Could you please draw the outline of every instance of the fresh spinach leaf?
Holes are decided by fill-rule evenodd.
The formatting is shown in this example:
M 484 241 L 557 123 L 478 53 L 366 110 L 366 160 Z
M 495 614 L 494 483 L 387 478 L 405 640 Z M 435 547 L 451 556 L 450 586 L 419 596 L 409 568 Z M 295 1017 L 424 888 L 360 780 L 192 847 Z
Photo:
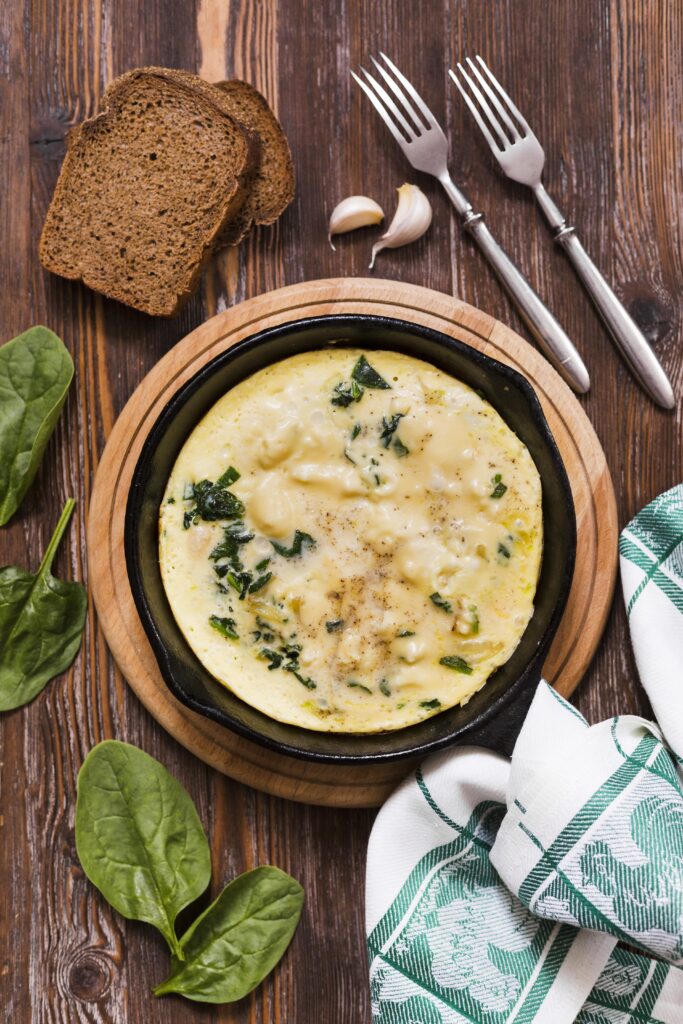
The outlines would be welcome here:
M 313 537 L 308 534 L 297 529 L 294 534 L 293 541 L 289 548 L 284 545 L 274 541 L 270 541 L 277 553 L 286 558 L 291 558 L 300 556 L 304 547 L 315 547 L 316 543 Z
M 348 407 L 351 403 L 360 401 L 364 392 L 364 388 L 355 381 L 347 382 L 342 381 L 335 386 L 333 396 L 331 399 L 331 404 L 344 408 Z
M 4 525 L 16 511 L 35 476 L 44 451 L 54 429 L 73 377 L 74 369 L 72 358 L 60 339 L 46 327 L 36 326 L 19 335 L 0 347 L 0 525 Z
M 115 740 L 107 740 L 97 745 L 87 756 L 79 773 L 75 827 L 77 853 L 86 875 L 115 909 L 125 917 L 149 923 L 160 929 L 177 961 L 184 960 L 188 954 L 174 932 L 177 914 L 205 892 L 210 880 L 210 851 L 203 827 L 188 793 L 159 762 L 136 747 Z
M 236 624 L 234 619 L 226 617 L 222 617 L 212 614 L 209 618 L 209 624 L 222 636 L 227 639 L 235 640 L 240 639 L 236 630 Z
M 242 998 L 254 989 L 272 970 L 284 954 L 295 932 L 303 908 L 304 894 L 299 882 L 273 866 L 262 866 L 243 874 L 228 884 L 219 896 L 191 926 L 180 941 L 184 958 L 174 957 L 169 977 L 153 991 L 158 996 L 175 993 L 199 1002 L 212 1003 L 232 1002 Z
M 56 552 L 72 513 L 75 501 L 68 499 L 37 572 L 33 573 L 16 566 L 0 568 L 0 712 L 27 704 L 44 688 L 48 681 L 68 668 L 79 649 L 87 608 L 86 590 L 81 583 L 63 581 L 52 576 L 51 568 Z
M 380 389 L 391 389 L 391 385 L 371 366 L 364 355 L 361 355 L 354 366 L 351 375 L 352 379 L 367 388 Z
M 472 674 L 473 669 L 465 659 L 457 655 L 448 655 L 440 658 L 440 664 L 446 667 L 464 674 L 468 675 Z

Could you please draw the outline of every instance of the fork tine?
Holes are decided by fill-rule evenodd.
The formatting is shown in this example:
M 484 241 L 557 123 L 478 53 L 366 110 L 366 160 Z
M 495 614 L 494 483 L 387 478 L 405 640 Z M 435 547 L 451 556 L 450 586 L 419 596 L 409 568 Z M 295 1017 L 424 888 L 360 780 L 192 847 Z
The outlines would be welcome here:
M 481 109 L 488 119 L 490 126 L 499 138 L 499 143 L 497 147 L 500 150 L 504 150 L 511 144 L 509 139 L 505 134 L 501 125 L 475 81 L 470 76 L 461 63 L 457 63 L 457 67 L 470 89 L 479 103 Z
M 525 131 L 529 134 L 533 135 L 534 133 L 521 113 L 510 97 L 505 91 L 490 70 L 481 56 L 477 54 L 476 58 L 493 85 L 500 95 L 506 102 L 509 108 L 515 115 Z
M 398 144 L 403 147 L 406 143 L 405 139 L 398 130 L 391 118 L 377 97 L 369 87 L 355 72 L 351 71 L 351 75 L 356 82 L 366 94 Z
M 438 122 L 419 94 L 412 85 L 389 58 L 386 54 L 380 51 L 380 56 L 397 77 L 426 119 L 428 124 L 432 127 L 439 127 Z
M 407 134 L 411 141 L 416 138 L 416 134 L 415 130 L 406 119 L 391 97 L 379 82 L 362 67 L 361 70 L 367 82 L 374 90 L 383 102 L 386 108 L 393 113 L 396 118 Z
M 412 118 L 416 127 L 420 133 L 427 130 L 427 126 L 423 123 L 403 92 L 399 87 L 372 55 L 371 59 L 377 71 L 382 77 L 394 94 L 402 104 L 405 109 Z
M 465 101 L 472 114 L 494 153 L 501 152 L 501 148 L 499 144 L 493 137 L 474 103 L 467 92 L 462 87 L 457 77 L 451 69 L 449 69 L 449 74 Z
M 496 94 L 470 57 L 466 58 L 468 66 L 486 94 L 493 104 L 506 125 L 511 132 L 515 140 L 519 140 L 521 137 L 519 130 L 498 98 Z

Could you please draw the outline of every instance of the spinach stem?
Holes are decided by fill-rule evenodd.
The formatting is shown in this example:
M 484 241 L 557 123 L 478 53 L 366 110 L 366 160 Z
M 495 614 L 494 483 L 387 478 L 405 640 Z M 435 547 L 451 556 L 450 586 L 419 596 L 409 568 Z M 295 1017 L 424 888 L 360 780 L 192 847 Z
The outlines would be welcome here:
M 76 501 L 72 498 L 68 498 L 43 557 L 36 575 L 39 579 L 45 572 L 50 569 L 56 552 L 71 517 Z

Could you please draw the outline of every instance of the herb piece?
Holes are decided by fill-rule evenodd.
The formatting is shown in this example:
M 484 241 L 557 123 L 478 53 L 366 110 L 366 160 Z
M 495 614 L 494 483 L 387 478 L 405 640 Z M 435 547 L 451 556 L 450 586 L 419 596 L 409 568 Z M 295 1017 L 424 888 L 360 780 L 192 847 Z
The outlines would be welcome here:
M 498 554 L 502 556 L 503 558 L 507 559 L 511 559 L 511 553 L 509 548 L 504 544 L 501 541 L 498 545 Z
M 235 479 L 233 475 L 236 471 L 231 466 L 215 484 L 206 479 L 187 486 L 185 492 L 185 500 L 191 500 L 195 502 L 195 506 L 185 512 L 183 520 L 184 529 L 187 529 L 199 519 L 206 521 L 215 521 L 225 519 L 241 519 L 244 515 L 245 508 L 243 502 L 220 482 L 226 478 Z
M 415 632 L 410 630 L 402 630 L 404 631 L 400 631 L 397 635 L 398 638 L 410 637 L 415 635 Z
M 263 866 L 243 874 L 228 884 L 219 896 L 190 927 L 180 940 L 184 962 L 174 956 L 169 977 L 154 989 L 155 996 L 177 993 L 190 999 L 207 1003 L 224 1003 L 241 999 L 254 989 L 274 967 L 286 951 L 298 924 L 304 900 L 303 888 L 293 878 L 273 866 Z
M 363 684 L 354 680 L 350 680 L 352 681 L 348 681 L 347 686 L 350 688 L 354 688 L 359 689 L 368 694 L 372 694 L 372 690 Z
M 251 594 L 258 592 L 265 587 L 272 577 L 272 572 L 268 572 L 260 576 L 249 585 L 248 592 Z
M 259 572 L 263 571 L 267 567 L 270 562 L 270 558 L 266 557 L 256 564 L 255 569 Z
M 471 635 L 478 635 L 480 630 L 480 621 L 477 607 L 473 605 L 470 606 L 471 622 Z
M 0 348 L 0 525 L 6 524 L 19 507 L 35 476 L 46 446 L 54 430 L 74 373 L 73 361 L 62 341 L 46 327 L 36 326 L 15 337 Z
M 221 488 L 226 489 L 239 479 L 241 475 L 234 467 L 230 466 L 218 479 L 216 482 L 216 486 Z
M 282 655 L 268 648 L 261 648 L 259 653 L 262 658 L 269 661 L 268 670 L 271 671 L 281 666 L 283 659 Z
M 448 668 L 459 672 L 468 675 L 472 674 L 473 669 L 465 659 L 457 655 L 448 655 L 440 658 L 440 664 Z
M 360 401 L 364 392 L 364 388 L 359 385 L 354 379 L 350 382 L 341 382 L 335 386 L 333 396 L 331 399 L 331 404 L 341 407 L 347 407 L 354 402 Z
M 344 620 L 341 619 L 328 621 L 325 624 L 327 632 L 330 633 L 338 632 L 342 630 L 344 625 Z
M 420 707 L 426 710 L 435 710 L 441 707 L 441 702 L 437 699 L 428 700 L 419 702 Z
M 380 439 L 385 449 L 389 447 L 396 431 L 401 418 L 405 415 L 401 413 L 396 413 L 388 417 L 383 417 L 381 422 Z
M 451 604 L 437 592 L 435 592 L 430 595 L 430 599 L 435 606 L 446 613 L 451 614 L 453 609 Z
M 213 548 L 208 557 L 215 562 L 226 558 L 232 567 L 239 570 L 242 566 L 239 549 L 254 538 L 254 534 L 248 530 L 240 522 L 231 524 L 224 528 L 223 539 Z
M 298 669 L 291 665 L 285 665 L 283 667 L 285 671 L 291 672 L 300 683 L 310 690 L 317 688 L 317 684 L 309 677 L 306 677 L 301 674 Z
M 387 382 L 369 363 L 364 355 L 361 355 L 357 361 L 352 371 L 351 375 L 352 379 L 365 387 L 375 389 L 390 389 L 391 387 Z
M 174 496 L 170 496 L 167 500 L 167 504 L 171 505 L 175 504 L 176 500 Z
M 492 479 L 492 484 L 494 485 L 493 490 L 490 495 L 490 498 L 495 499 L 500 499 L 506 492 L 508 488 L 502 481 L 502 475 L 498 472 Z
M 68 499 L 37 571 L 33 573 L 18 566 L 8 566 L 0 569 L 0 711 L 6 711 L 26 704 L 42 691 L 47 683 L 70 666 L 80 646 L 87 607 L 87 592 L 81 583 L 59 580 L 52 575 L 51 568 L 56 552 L 71 517 L 75 502 Z
M 396 437 L 393 442 L 392 447 L 396 453 L 398 458 L 402 458 L 408 455 L 410 451 L 403 443 L 399 437 Z
M 382 694 L 387 697 L 391 696 L 391 690 L 388 683 L 386 679 L 382 679 L 379 685 L 379 689 Z
M 236 624 L 233 618 L 220 617 L 214 614 L 209 617 L 209 625 L 224 637 L 228 639 L 235 640 L 239 638 L 236 629 Z
M 86 875 L 115 909 L 125 917 L 150 923 L 161 931 L 176 959 L 185 961 L 186 953 L 174 932 L 177 914 L 201 895 L 208 886 L 210 878 L 210 850 L 203 828 L 193 803 L 187 792 L 159 762 L 137 748 L 118 741 L 108 740 L 97 745 L 88 755 L 79 773 L 75 827 L 77 853 Z
M 304 547 L 315 547 L 316 541 L 307 533 L 297 529 L 294 534 L 293 540 L 290 547 L 274 541 L 270 541 L 277 553 L 286 558 L 291 558 L 300 556 Z
M 360 434 L 362 429 L 361 424 L 357 422 L 353 426 L 350 437 L 351 441 L 355 440 Z
M 247 572 L 228 572 L 225 577 L 230 586 L 238 593 L 240 600 L 244 600 L 251 586 L 253 577 L 251 573 Z

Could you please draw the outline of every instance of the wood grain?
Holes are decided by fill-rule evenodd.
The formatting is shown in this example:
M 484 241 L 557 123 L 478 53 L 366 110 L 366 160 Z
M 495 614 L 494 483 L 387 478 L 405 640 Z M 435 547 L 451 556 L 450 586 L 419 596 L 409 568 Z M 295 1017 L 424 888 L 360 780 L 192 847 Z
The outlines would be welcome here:
M 118 665 L 147 710 L 188 750 L 233 778 L 275 795 L 299 801 L 341 807 L 367 807 L 381 804 L 412 767 L 409 763 L 356 767 L 316 765 L 273 753 L 190 711 L 173 698 L 163 680 L 138 616 L 125 569 L 124 526 L 131 480 L 148 434 L 164 407 L 187 381 L 211 360 L 251 334 L 299 318 L 348 313 L 404 318 L 447 334 L 523 372 L 533 384 L 559 448 L 572 488 L 577 524 L 577 560 L 567 608 L 544 668 L 545 677 L 567 698 L 575 690 L 598 645 L 610 607 L 616 574 L 617 525 L 614 493 L 604 454 L 582 407 L 546 360 L 527 342 L 505 325 L 459 300 L 420 287 L 381 280 L 343 279 L 307 282 L 263 294 L 211 318 L 175 346 L 141 382 L 118 419 L 103 454 L 92 495 L 87 533 L 90 587 L 106 639 Z
M 617 492 L 619 526 L 648 500 L 683 477 L 683 417 L 654 409 L 632 381 L 526 192 L 501 178 L 456 95 L 446 85 L 445 67 L 467 53 L 481 52 L 515 97 L 547 150 L 547 186 L 578 229 L 587 248 L 649 335 L 679 392 L 683 386 L 683 353 L 680 346 L 683 264 L 681 111 L 683 107 L 683 6 L 670 0 L 497 0 L 434 0 L 425 6 L 402 0 L 327 0 L 30 0 L 0 4 L 0 339 L 6 339 L 33 323 L 45 323 L 63 336 L 75 358 L 77 378 L 54 439 L 19 515 L 0 532 L 0 563 L 36 564 L 67 494 L 78 497 L 78 514 L 56 564 L 64 576 L 86 578 L 84 525 L 94 472 L 115 418 L 141 379 L 172 345 L 215 312 L 271 288 L 317 278 L 366 274 L 371 231 L 342 239 L 335 254 L 325 244 L 326 217 L 336 201 L 353 192 L 366 192 L 392 211 L 395 187 L 415 177 L 349 78 L 347 70 L 381 47 L 413 78 L 448 128 L 454 176 L 486 214 L 492 229 L 574 338 L 589 364 L 594 389 L 581 401 L 605 449 Z M 23 1024 L 174 1024 L 184 1022 L 367 1024 L 370 1014 L 363 940 L 363 863 L 373 813 L 298 806 L 233 782 L 194 758 L 163 732 L 119 677 L 91 609 L 84 648 L 73 670 L 54 682 L 32 705 L 0 720 L 0 1018 Z M 130 67 L 148 63 L 196 69 L 209 57 L 218 73 L 243 75 L 272 93 L 292 145 L 298 178 L 297 199 L 276 227 L 262 230 L 209 268 L 202 289 L 177 321 L 156 322 L 43 273 L 36 258 L 37 240 L 62 155 L 66 129 L 94 110 L 108 80 Z M 240 1005 L 217 1009 L 150 997 L 149 989 L 165 970 L 165 952 L 154 934 L 111 913 L 80 872 L 72 841 L 76 772 L 88 750 L 105 735 L 127 739 L 161 759 L 192 793 L 213 841 L 213 891 L 238 870 L 269 859 L 298 875 L 309 897 L 302 926 L 288 957 L 268 982 Z M 377 274 L 456 295 L 525 333 L 508 301 L 469 239 L 463 236 L 435 182 L 417 178 L 434 201 L 435 219 L 428 235 L 415 246 L 379 255 Z M 575 698 L 590 720 L 648 710 L 633 664 L 621 602 L 617 599 L 604 640 Z M 200 45 L 199 13 L 206 2 L 227 13 L 225 33 L 208 56 Z

